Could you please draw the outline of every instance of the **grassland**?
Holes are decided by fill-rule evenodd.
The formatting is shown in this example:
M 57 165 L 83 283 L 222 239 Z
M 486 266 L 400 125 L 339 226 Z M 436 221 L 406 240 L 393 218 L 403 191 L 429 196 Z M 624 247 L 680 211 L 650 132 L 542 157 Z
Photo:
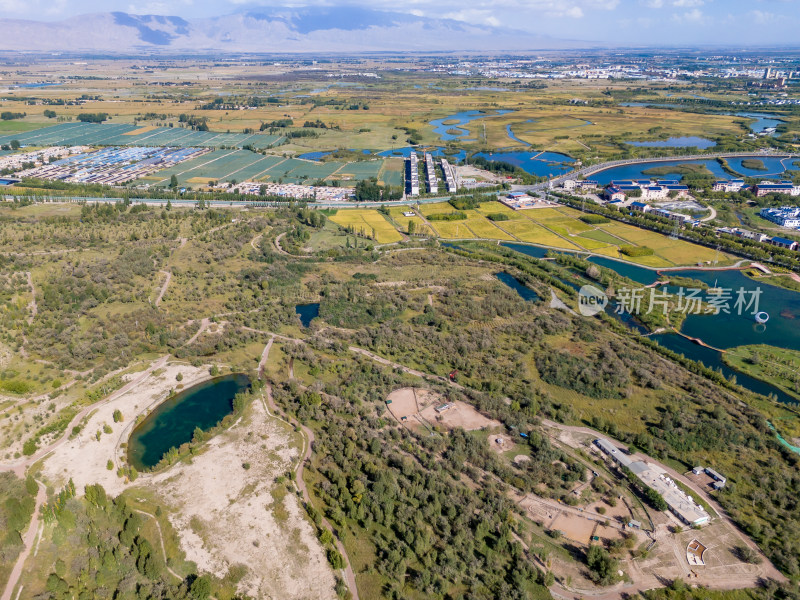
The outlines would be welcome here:
M 471 149 L 523 148 L 523 144 L 510 138 L 506 129 L 509 125 L 516 136 L 534 148 L 602 158 L 625 153 L 637 154 L 646 150 L 621 147 L 621 140 L 640 140 L 689 135 L 708 137 L 743 135 L 748 131 L 738 116 L 705 115 L 700 120 L 696 114 L 658 108 L 601 105 L 609 100 L 608 91 L 626 90 L 627 82 L 565 81 L 541 90 L 518 89 L 511 93 L 465 88 L 463 83 L 416 75 L 417 86 L 409 85 L 408 75 L 385 71 L 380 81 L 363 81 L 354 86 L 335 86 L 325 77 L 304 76 L 300 79 L 286 75 L 286 66 L 261 65 L 255 72 L 252 65 L 235 64 L 227 65 L 201 60 L 191 65 L 155 65 L 144 71 L 130 61 L 99 61 L 83 69 L 95 79 L 68 81 L 76 69 L 66 61 L 55 59 L 28 66 L 18 80 L 59 78 L 58 87 L 10 90 L 0 104 L 4 109 L 28 113 L 26 119 L 0 124 L 0 135 L 55 124 L 57 120 L 44 117 L 45 106 L 28 105 L 26 99 L 32 96 L 48 101 L 81 99 L 80 103 L 52 107 L 70 125 L 81 112 L 107 112 L 111 123 L 126 126 L 136 135 L 122 135 L 127 143 L 156 134 L 154 128 L 180 128 L 178 117 L 182 112 L 206 119 L 211 134 L 235 136 L 260 129 L 261 124 L 289 117 L 297 128 L 306 120 L 322 120 L 329 128 L 317 131 L 317 137 L 283 139 L 279 151 L 293 155 L 315 150 L 352 149 L 384 150 L 407 145 L 407 129 L 414 131 L 422 144 L 442 144 L 429 122 L 465 110 L 510 110 L 514 112 L 478 120 L 465 127 L 474 141 L 458 143 Z M 263 97 L 280 94 L 282 102 L 265 104 L 250 110 L 197 110 L 219 94 L 218 81 L 225 81 L 225 93 L 245 97 L 255 93 Z M 368 110 L 342 110 L 340 105 L 355 102 L 368 106 Z M 563 105 L 563 101 L 576 97 L 586 98 L 590 105 Z M 159 84 L 167 79 L 177 83 L 167 94 Z M 667 96 L 649 94 L 646 101 L 668 101 Z M 734 95 L 717 99 L 747 98 Z M 289 131 L 275 131 L 276 138 Z M 681 96 L 673 90 L 674 99 Z
M 800 352 L 791 350 L 764 345 L 750 345 L 737 347 L 726 352 L 722 356 L 725 363 L 729 366 L 748 375 L 771 384 L 800 400 Z

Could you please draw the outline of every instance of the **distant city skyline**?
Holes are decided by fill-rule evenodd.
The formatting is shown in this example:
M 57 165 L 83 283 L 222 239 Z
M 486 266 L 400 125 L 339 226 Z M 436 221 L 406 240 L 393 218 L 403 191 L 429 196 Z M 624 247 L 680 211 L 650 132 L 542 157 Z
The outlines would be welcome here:
M 800 0 L 483 0 L 471 1 L 445 0 L 435 3 L 410 0 L 403 4 L 388 0 L 355 0 L 347 2 L 332 2 L 328 0 L 300 0 L 289 3 L 265 2 L 250 2 L 246 0 L 141 0 L 108 0 L 100 5 L 93 0 L 0 0 L 0 12 L 6 18 L 54 21 L 92 12 L 119 11 L 137 14 L 175 15 L 185 18 L 218 16 L 239 11 L 263 8 L 286 8 L 316 6 L 351 6 L 407 13 L 419 16 L 454 19 L 475 25 L 507 27 L 562 39 L 597 41 L 619 46 L 634 45 L 658 46 L 703 45 L 751 46 L 756 45 L 799 45 L 797 32 L 800 27 Z

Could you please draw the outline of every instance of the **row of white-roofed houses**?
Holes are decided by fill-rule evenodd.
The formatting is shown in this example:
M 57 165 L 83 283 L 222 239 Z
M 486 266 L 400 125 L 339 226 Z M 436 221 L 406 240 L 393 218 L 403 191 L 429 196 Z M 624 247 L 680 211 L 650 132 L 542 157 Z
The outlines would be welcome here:
M 412 151 L 409 157 L 405 162 L 406 172 L 406 193 L 410 196 L 418 196 L 420 193 L 419 168 L 418 164 L 419 160 L 416 152 Z

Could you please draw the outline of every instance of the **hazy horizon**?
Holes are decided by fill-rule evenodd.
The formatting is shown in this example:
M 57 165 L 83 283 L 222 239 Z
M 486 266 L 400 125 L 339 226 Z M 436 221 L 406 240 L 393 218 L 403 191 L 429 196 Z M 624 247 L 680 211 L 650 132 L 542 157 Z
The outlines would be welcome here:
M 143 15 L 148 14 L 178 16 L 186 19 L 216 17 L 246 10 L 271 9 L 293 9 L 318 6 L 326 8 L 351 7 L 406 13 L 417 16 L 452 19 L 477 26 L 505 27 L 560 39 L 597 42 L 618 46 L 635 46 L 666 47 L 678 45 L 769 46 L 798 45 L 796 30 L 800 25 L 800 0 L 648 0 L 506 0 L 463 3 L 455 0 L 443 0 L 434 6 L 414 0 L 403 5 L 385 0 L 340 2 L 302 1 L 291 5 L 263 2 L 193 0 L 134 2 L 123 0 L 111 0 L 100 6 L 89 0 L 43 2 L 39 0 L 0 0 L 0 9 L 5 18 L 26 19 L 37 21 L 57 21 L 89 13 L 117 11 Z

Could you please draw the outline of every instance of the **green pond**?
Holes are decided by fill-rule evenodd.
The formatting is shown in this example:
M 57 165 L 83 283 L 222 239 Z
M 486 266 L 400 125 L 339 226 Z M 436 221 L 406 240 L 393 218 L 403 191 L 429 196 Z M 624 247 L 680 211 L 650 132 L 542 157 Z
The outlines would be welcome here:
M 206 431 L 212 428 L 233 411 L 233 401 L 236 394 L 248 390 L 251 385 L 250 378 L 243 374 L 230 374 L 201 383 L 179 393 L 162 403 L 135 428 L 128 442 L 128 462 L 138 470 L 143 471 L 155 466 L 170 449 L 191 441 L 196 428 Z

